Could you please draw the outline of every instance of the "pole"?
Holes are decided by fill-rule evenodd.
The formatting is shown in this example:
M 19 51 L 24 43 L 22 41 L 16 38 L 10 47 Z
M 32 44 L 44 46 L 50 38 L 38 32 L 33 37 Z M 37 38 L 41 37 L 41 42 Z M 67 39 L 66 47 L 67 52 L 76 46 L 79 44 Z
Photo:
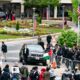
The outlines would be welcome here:
M 77 38 L 77 47 L 79 43 L 79 16 L 78 19 L 78 27 Z
M 35 8 L 33 8 L 33 36 L 34 38 L 34 33 L 35 31 L 34 26 L 35 14 Z
M 77 46 L 79 46 L 80 44 L 80 13 L 78 16 L 78 27 L 77 38 Z M 80 5 L 79 3 L 78 6 L 78 10 L 80 6 Z
M 63 16 L 62 14 L 63 18 L 63 31 L 64 29 L 64 6 L 62 6 L 63 10 Z

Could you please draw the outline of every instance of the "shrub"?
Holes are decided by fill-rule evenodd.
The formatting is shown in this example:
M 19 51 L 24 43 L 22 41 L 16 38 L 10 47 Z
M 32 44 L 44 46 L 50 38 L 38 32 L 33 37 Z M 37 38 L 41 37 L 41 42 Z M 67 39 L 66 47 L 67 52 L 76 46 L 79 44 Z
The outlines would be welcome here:
M 0 29 L 0 34 L 7 34 L 7 31 L 6 31 L 2 29 Z
M 42 22 L 41 16 L 37 16 L 37 20 L 38 24 L 41 24 Z
M 17 22 L 16 25 L 16 30 L 18 31 L 20 27 L 19 22 Z
M 77 34 L 75 32 L 71 31 L 63 31 L 61 35 L 59 36 L 58 41 L 59 44 L 62 45 L 63 45 L 65 42 L 68 47 L 72 47 L 76 42 L 77 44 Z

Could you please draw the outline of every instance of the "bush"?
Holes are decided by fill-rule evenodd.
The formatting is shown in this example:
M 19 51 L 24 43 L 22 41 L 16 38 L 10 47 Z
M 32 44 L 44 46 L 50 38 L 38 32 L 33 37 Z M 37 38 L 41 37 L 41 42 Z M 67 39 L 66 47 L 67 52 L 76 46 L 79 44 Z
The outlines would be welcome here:
M 62 45 L 63 45 L 65 42 L 68 47 L 72 47 L 73 45 L 77 43 L 77 34 L 75 32 L 71 31 L 63 31 L 65 32 L 61 32 L 63 33 L 59 36 L 58 41 L 59 44 Z
M 20 27 L 19 22 L 17 22 L 16 25 L 16 30 L 18 31 Z
M 0 29 L 0 34 L 7 34 L 7 31 L 6 31 L 2 29 Z
M 41 24 L 42 22 L 41 16 L 37 16 L 37 20 L 38 24 Z

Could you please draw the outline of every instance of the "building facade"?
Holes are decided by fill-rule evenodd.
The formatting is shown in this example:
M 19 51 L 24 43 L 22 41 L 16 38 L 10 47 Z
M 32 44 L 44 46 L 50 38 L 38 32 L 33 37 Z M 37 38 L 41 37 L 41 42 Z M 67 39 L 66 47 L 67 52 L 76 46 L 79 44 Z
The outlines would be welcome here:
M 28 9 L 30 8 L 25 8 L 23 4 L 24 2 L 24 0 L 0 0 L 0 8 L 1 8 L 6 12 L 7 11 L 11 11 L 15 12 L 15 13 L 17 17 L 24 13 L 25 16 L 28 17 L 32 17 L 32 12 L 33 12 L 32 8 Z M 57 7 L 50 7 L 50 17 L 55 17 L 53 18 L 61 17 L 63 13 L 63 5 L 64 7 L 65 16 L 67 16 L 67 9 L 72 9 L 72 4 L 71 0 L 60 0 L 60 6 L 59 7 L 55 6 Z M 47 13 L 46 15 L 46 8 L 41 8 L 43 9 L 36 9 L 36 12 L 39 12 L 42 17 L 46 17 Z

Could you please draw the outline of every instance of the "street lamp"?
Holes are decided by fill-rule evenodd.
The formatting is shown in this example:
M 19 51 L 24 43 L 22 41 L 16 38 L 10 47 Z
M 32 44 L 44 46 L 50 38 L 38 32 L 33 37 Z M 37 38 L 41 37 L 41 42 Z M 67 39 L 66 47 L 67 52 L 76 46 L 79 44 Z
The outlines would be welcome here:
M 77 38 L 77 47 L 79 45 L 80 41 L 80 14 L 79 7 L 80 9 L 80 4 L 78 4 L 78 27 Z
M 35 28 L 34 30 L 35 24 L 34 26 L 35 16 L 35 12 L 36 8 L 33 8 L 33 36 L 34 38 L 34 34 Z
M 65 6 L 63 4 L 62 9 L 63 11 L 62 12 L 63 24 L 63 31 L 64 29 L 64 8 Z
M 79 46 L 80 44 L 80 1 L 78 0 L 78 27 L 77 38 L 77 46 Z

